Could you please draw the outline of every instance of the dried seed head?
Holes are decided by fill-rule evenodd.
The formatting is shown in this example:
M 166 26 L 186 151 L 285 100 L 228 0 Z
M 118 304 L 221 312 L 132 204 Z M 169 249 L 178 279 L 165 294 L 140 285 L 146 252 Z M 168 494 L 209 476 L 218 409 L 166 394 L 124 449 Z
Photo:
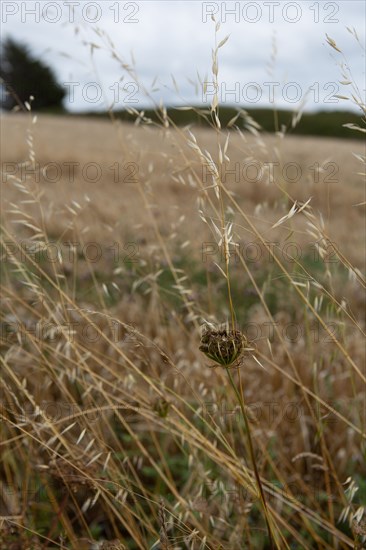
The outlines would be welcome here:
M 216 330 L 209 327 L 205 327 L 201 339 L 201 345 L 199 349 L 208 357 L 223 366 L 229 366 L 239 357 L 244 347 L 245 339 L 244 335 L 238 330 L 228 330 L 226 329 Z
M 358 522 L 355 518 L 352 523 L 353 524 L 353 528 L 356 534 L 361 536 L 365 536 L 366 534 L 366 518 Z
M 73 493 L 77 493 L 79 490 L 86 489 L 94 489 L 94 484 L 90 478 L 96 478 L 98 475 L 98 467 L 95 463 L 88 465 L 80 461 L 76 461 L 75 465 L 78 466 L 78 469 L 73 468 L 72 466 L 64 461 L 60 458 L 52 459 L 49 463 L 49 471 L 53 479 L 63 485 L 69 487 Z M 79 470 L 85 471 L 87 475 L 83 476 Z
M 160 417 L 164 418 L 168 415 L 170 404 L 170 403 L 163 398 L 158 398 L 154 404 L 154 410 Z

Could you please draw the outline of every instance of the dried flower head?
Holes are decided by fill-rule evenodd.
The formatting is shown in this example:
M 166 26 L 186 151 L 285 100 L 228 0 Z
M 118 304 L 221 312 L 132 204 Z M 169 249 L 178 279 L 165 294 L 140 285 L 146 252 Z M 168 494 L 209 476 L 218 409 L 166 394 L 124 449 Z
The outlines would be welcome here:
M 154 406 L 154 410 L 160 417 L 164 418 L 168 415 L 170 404 L 170 403 L 163 398 L 159 398 L 155 401 Z
M 60 458 L 52 459 L 49 463 L 49 471 L 54 480 L 67 487 L 74 493 L 76 493 L 83 489 L 93 489 L 94 485 L 91 478 L 96 478 L 98 475 L 98 467 L 96 463 L 88 465 L 80 460 L 76 461 L 75 464 L 78 468 L 78 469 L 73 468 L 72 466 Z M 86 475 L 84 477 L 79 471 L 84 471 Z
M 223 329 L 217 330 L 206 326 L 203 330 L 200 349 L 206 356 L 223 366 L 228 366 L 234 363 L 234 361 L 238 359 L 244 347 L 245 337 L 239 330 L 233 330 Z
M 355 519 L 353 519 L 352 526 L 353 524 L 353 528 L 356 534 L 360 536 L 366 536 L 366 518 L 359 521 L 358 521 Z

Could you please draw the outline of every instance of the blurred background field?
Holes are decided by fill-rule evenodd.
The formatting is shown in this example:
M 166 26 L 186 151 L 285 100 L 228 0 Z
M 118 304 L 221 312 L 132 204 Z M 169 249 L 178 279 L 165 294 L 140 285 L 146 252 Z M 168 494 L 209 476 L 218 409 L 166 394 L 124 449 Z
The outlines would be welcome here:
M 67 525 L 68 539 L 75 547 L 85 530 L 90 539 L 119 537 L 130 548 L 147 547 L 159 533 L 159 498 L 185 511 L 180 520 L 169 519 L 170 540 L 201 530 L 209 548 L 241 548 L 243 538 L 259 525 L 251 498 L 241 494 L 243 482 L 232 482 L 223 449 L 204 449 L 216 436 L 204 423 L 212 418 L 243 460 L 240 417 L 220 371 L 210 369 L 198 349 L 202 319 L 217 323 L 229 318 L 224 278 L 216 264 L 222 264 L 222 252 L 207 222 L 209 175 L 186 142 L 186 130 L 80 118 L 39 115 L 34 125 L 31 115 L 4 115 L 2 122 L 2 156 L 4 181 L 2 185 L 4 240 L 7 251 L 3 269 L 3 322 L 5 373 L 4 411 L 12 421 L 3 433 L 10 446 L 5 456 L 3 476 L 7 487 L 20 487 L 5 503 L 6 515 L 22 514 L 15 540 L 30 517 L 38 534 L 55 541 Z M 358 278 L 364 265 L 363 190 L 356 155 L 363 154 L 359 141 L 302 137 L 257 136 L 233 133 L 230 143 L 230 168 L 226 184 L 235 203 L 228 211 L 238 252 L 233 248 L 231 276 L 237 320 L 259 355 L 242 362 L 242 380 L 256 435 L 263 449 L 259 467 L 273 479 L 292 480 L 295 495 L 316 504 L 318 517 L 328 517 L 330 505 L 335 518 L 345 506 L 339 490 L 350 475 L 360 484 L 359 499 L 364 499 L 362 437 L 349 426 L 362 426 L 363 383 L 347 364 L 348 353 L 361 370 L 364 363 L 364 295 Z M 323 219 L 316 239 L 309 232 L 309 218 L 300 214 L 273 228 L 295 201 L 302 205 L 310 196 L 312 207 Z M 213 150 L 216 138 L 214 130 L 190 128 L 203 150 Z M 73 489 L 64 471 L 77 461 L 81 460 L 82 489 Z M 271 182 L 265 169 L 260 180 L 250 168 L 254 158 L 259 166 L 272 161 L 280 176 Z M 115 522 L 114 497 L 124 490 L 123 515 L 128 508 L 129 524 Z M 47 485 L 56 479 L 67 485 L 55 522 L 51 494 L 57 501 L 60 487 Z M 299 181 L 286 181 L 281 175 L 288 162 L 302 167 Z M 297 294 L 293 283 L 298 284 L 325 323 L 325 329 Z M 109 500 L 90 505 L 96 492 L 107 491 Z M 113 415 L 114 407 L 129 407 L 132 399 L 134 413 Z M 261 240 L 271 248 L 289 274 L 287 278 Z M 312 530 L 297 547 L 314 547 Z M 30 143 L 37 165 L 26 167 Z M 265 536 L 254 535 L 254 548 L 264 547 Z M 21 450 L 30 436 L 33 441 L 26 458 Z M 94 423 L 87 422 L 87 410 L 98 410 Z M 37 484 L 37 493 L 25 490 L 24 481 Z M 66 452 L 66 461 L 51 471 L 50 460 L 61 461 Z M 320 526 L 325 548 L 333 544 Z M 102 466 L 108 456 L 112 456 L 107 476 Z M 316 432 L 313 415 L 322 425 L 322 434 Z M 197 434 L 188 432 L 187 422 L 193 422 Z M 166 403 L 170 414 L 155 412 Z M 308 390 L 318 396 L 307 404 Z M 341 350 L 334 345 L 333 335 L 341 342 Z M 16 441 L 17 456 L 13 455 L 11 441 Z M 84 508 L 82 523 L 75 515 Z M 289 166 L 289 178 L 299 177 Z M 157 509 L 146 517 L 155 500 Z M 220 226 L 214 210 L 209 215 Z M 15 253 L 13 239 L 22 247 Z M 72 424 L 65 438 L 60 433 Z M 307 496 L 311 486 L 317 494 Z M 236 535 L 230 535 L 233 520 Z

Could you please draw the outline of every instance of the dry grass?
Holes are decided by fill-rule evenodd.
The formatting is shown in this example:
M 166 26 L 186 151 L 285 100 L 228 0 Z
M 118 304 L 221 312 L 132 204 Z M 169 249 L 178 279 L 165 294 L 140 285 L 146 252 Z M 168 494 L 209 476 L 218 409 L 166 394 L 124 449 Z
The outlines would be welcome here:
M 87 240 L 109 245 L 116 239 L 125 244 L 127 234 L 133 241 L 138 228 L 138 238 L 149 240 L 152 224 L 147 217 L 141 198 L 136 191 L 134 180 L 139 180 L 144 187 L 152 204 L 156 204 L 154 215 L 166 236 L 183 214 L 188 219 L 178 227 L 183 240 L 192 239 L 204 230 L 197 212 L 197 199 L 203 196 L 195 178 L 210 182 L 207 166 L 203 167 L 185 143 L 181 131 L 118 124 L 114 131 L 108 121 L 62 118 L 43 116 L 32 129 L 39 176 L 42 185 L 46 227 L 51 235 L 68 237 L 67 228 L 70 221 L 70 214 L 65 207 L 73 200 L 84 206 L 86 194 L 92 198 L 91 204 L 77 215 L 77 220 Z M 236 135 L 231 136 L 230 164 L 227 168 L 227 184 L 247 213 L 255 219 L 268 241 L 275 241 L 281 236 L 270 228 L 286 208 L 281 190 L 275 185 L 266 185 L 269 177 L 266 173 L 256 182 L 256 163 L 273 163 L 273 172 L 278 182 L 283 170 L 288 170 L 287 189 L 294 199 L 305 201 L 311 196 L 314 209 L 321 211 L 334 242 L 341 244 L 350 255 L 350 262 L 362 266 L 363 250 L 364 208 L 354 206 L 363 200 L 363 177 L 357 174 L 360 170 L 359 162 L 352 154 L 363 154 L 363 146 L 358 142 L 300 137 L 281 139 L 270 136 L 261 138 L 261 143 L 250 134 Z M 27 132 L 30 117 L 23 115 L 5 115 L 2 121 L 2 154 L 4 162 L 19 163 L 28 158 Z M 195 130 L 195 135 L 202 148 L 211 151 L 215 148 L 215 134 L 209 130 Z M 293 221 L 298 231 L 295 242 L 310 243 L 301 219 Z M 99 163 L 102 177 L 95 184 L 91 181 L 96 173 L 92 168 L 84 177 L 82 171 L 90 163 Z M 3 185 L 3 199 L 16 200 L 18 193 L 10 184 Z M 52 180 L 57 178 L 56 168 L 50 165 L 45 179 L 40 170 L 49 163 L 56 163 L 61 172 L 56 184 Z M 299 177 L 288 163 L 295 163 L 303 171 L 297 182 L 288 181 Z M 323 172 L 314 178 L 315 164 L 328 166 Z M 67 165 L 77 163 L 74 177 Z M 114 181 L 117 173 L 116 162 L 119 167 L 118 182 Z M 27 173 L 18 168 L 18 175 Z M 350 222 L 355 231 L 348 231 Z M 228 170 L 239 172 L 231 175 Z M 246 239 L 251 242 L 251 233 Z M 197 248 L 200 255 L 200 241 Z M 9 166 L 7 172 L 14 168 Z
M 2 367 L 2 437 L 1 486 L 2 548 L 152 548 L 269 549 L 268 526 L 272 532 L 274 547 L 304 549 L 361 548 L 364 533 L 365 478 L 364 243 L 364 198 L 359 158 L 363 151 L 359 142 L 257 135 L 232 131 L 226 148 L 227 131 L 218 129 L 213 107 L 213 130 L 173 128 L 165 118 L 160 129 L 144 123 L 137 127 L 110 122 L 41 116 L 34 125 L 31 114 L 3 116 L 2 162 L 59 163 L 64 172 L 57 184 L 42 176 L 16 177 L 3 180 Z M 202 323 L 216 327 L 230 322 L 243 332 L 249 342 L 239 362 L 231 367 L 232 386 L 223 367 L 212 369 L 199 349 Z M 242 174 L 242 166 L 253 160 L 261 162 L 296 163 L 304 170 L 298 183 L 289 182 L 277 173 L 272 181 L 265 172 L 260 182 Z M 91 162 L 99 163 L 102 173 L 100 182 L 88 182 L 81 168 Z M 240 177 L 223 180 L 223 154 L 230 156 L 229 169 L 240 163 Z M 118 162 L 123 180 L 136 167 L 135 181 L 114 182 L 111 166 Z M 66 162 L 79 162 L 73 182 L 66 177 Z M 211 154 L 218 173 L 205 176 Z M 334 166 L 339 169 L 331 183 L 323 180 Z M 102 256 L 96 261 L 90 243 L 96 243 Z M 326 170 L 315 175 L 314 162 Z M 259 487 L 264 487 L 264 509 Z M 255 469 L 249 456 L 254 449 Z

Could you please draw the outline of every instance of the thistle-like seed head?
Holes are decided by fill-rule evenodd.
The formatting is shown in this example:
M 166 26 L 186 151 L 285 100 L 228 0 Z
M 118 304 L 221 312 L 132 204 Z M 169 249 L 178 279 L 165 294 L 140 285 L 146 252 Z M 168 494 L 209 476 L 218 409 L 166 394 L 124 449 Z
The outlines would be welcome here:
M 208 357 L 217 363 L 225 367 L 231 365 L 240 355 L 244 347 L 245 337 L 239 330 L 228 330 L 226 329 L 216 330 L 209 327 L 205 327 L 202 334 L 200 350 Z

